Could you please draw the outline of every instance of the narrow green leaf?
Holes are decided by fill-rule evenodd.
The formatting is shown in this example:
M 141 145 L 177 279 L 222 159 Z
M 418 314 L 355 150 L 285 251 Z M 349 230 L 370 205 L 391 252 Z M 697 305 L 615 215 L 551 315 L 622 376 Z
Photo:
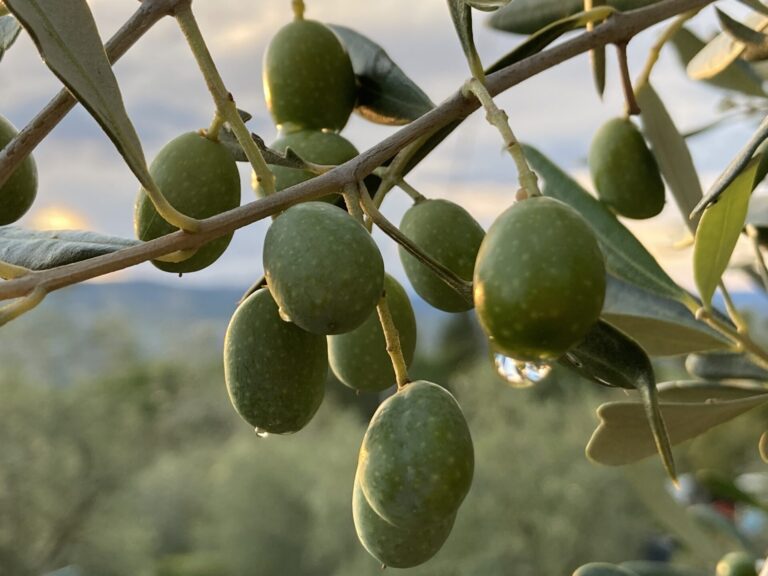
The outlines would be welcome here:
M 583 7 L 583 0 L 512 0 L 508 5 L 494 12 L 489 21 L 492 28 L 518 34 L 532 34 L 546 26 L 582 11 Z M 626 11 L 644 7 L 655 3 L 660 0 L 608 0 L 604 3 L 620 11 Z
M 726 32 L 722 32 L 711 41 L 690 60 L 687 67 L 688 74 L 692 79 L 702 80 L 711 78 L 724 70 L 742 55 L 746 47 L 744 43 L 737 40 Z M 768 25 L 768 16 L 753 13 L 748 16 L 745 22 L 747 26 L 758 32 L 764 31 Z
M 768 387 L 760 383 L 747 381 L 735 382 L 717 382 L 709 380 L 683 380 L 661 383 L 658 387 L 660 401 L 667 403 L 705 403 L 712 400 L 721 401 L 726 401 L 750 398 L 761 394 L 768 393 Z
M 736 60 L 715 75 L 705 79 L 703 81 L 714 86 L 752 96 L 765 96 L 766 94 L 762 87 L 763 81 L 750 64 L 740 59 Z M 684 67 L 686 68 L 691 59 L 706 45 L 699 37 L 686 28 L 682 28 L 672 37 L 672 43 Z
M 731 35 L 735 39 L 749 45 L 755 45 L 759 46 L 765 43 L 767 39 L 766 35 L 747 26 L 736 20 L 718 8 L 715 9 L 718 19 L 724 31 Z
M 4 16 L 0 16 L 0 60 L 1 62 L 5 53 L 13 44 L 17 38 L 21 30 L 21 27 L 16 18 L 11 15 L 6 15 Z
M 383 48 L 365 36 L 347 27 L 336 25 L 329 25 L 341 40 L 350 56 L 359 85 L 356 111 L 363 117 L 372 122 L 388 125 L 404 125 L 416 119 L 432 109 L 434 105 L 430 99 L 394 62 Z
M 703 196 L 701 185 L 688 146 L 676 127 L 666 108 L 650 83 L 646 83 L 636 88 L 636 97 L 641 109 L 643 132 L 650 144 L 662 174 L 689 228 L 695 233 L 699 219 L 690 220 L 688 216 Z
M 643 404 L 637 401 L 624 401 L 602 404 L 597 412 L 601 422 L 591 437 L 586 451 L 589 458 L 596 462 L 607 465 L 624 465 L 636 462 L 652 455 L 656 452 L 654 439 L 647 426 Z M 673 446 L 694 438 L 755 408 L 768 402 L 768 392 L 764 391 L 749 397 L 731 400 L 719 400 L 711 399 L 701 402 L 669 402 L 662 398 L 660 408 Z M 659 386 L 660 394 L 663 389 Z
M 695 318 L 687 307 L 677 301 L 620 280 L 609 274 L 605 301 L 601 317 L 634 339 L 652 356 L 672 356 L 686 353 L 725 349 L 730 346 L 729 342 L 717 332 Z
M 590 55 L 590 59 L 594 84 L 599 97 L 602 98 L 604 94 L 606 82 L 606 51 L 604 46 L 591 50 Z
M 686 303 L 690 303 L 691 297 L 669 277 L 645 248 L 606 206 L 593 197 L 569 176 L 536 149 L 529 146 L 524 146 L 526 156 L 531 166 L 538 174 L 543 181 L 543 194 L 561 200 L 575 209 L 589 222 L 597 237 L 606 258 L 606 264 L 609 272 L 621 279 L 661 295 Z
M 45 62 L 97 121 L 112 141 L 142 184 L 149 183 L 150 178 L 139 138 L 127 114 L 117 82 L 104 49 L 92 14 L 85 0 L 6 0 L 6 5 L 19 20 L 35 42 Z
M 604 322 L 598 322 L 582 341 L 571 349 L 560 362 L 582 376 L 604 385 L 638 390 L 643 405 L 648 425 L 667 473 L 672 479 L 676 478 L 675 465 L 665 424 L 659 409 L 654 370 L 649 357 L 639 344 L 615 328 Z
M 696 233 L 694 248 L 694 278 L 705 308 L 710 308 L 713 295 L 727 267 L 739 236 L 745 224 L 749 201 L 759 161 L 755 158 L 747 167 L 728 187 L 720 197 L 719 201 L 705 210 Z
M 471 70 L 480 65 L 480 59 L 475 47 L 473 33 L 471 7 L 463 0 L 447 0 L 452 20 Z
M 506 5 L 511 1 L 509 0 L 464 0 L 467 4 L 476 9 L 489 12 L 497 10 L 497 9 Z
M 708 380 L 755 380 L 768 381 L 768 371 L 750 361 L 749 357 L 744 354 L 734 353 L 725 353 L 691 354 L 686 358 L 685 367 L 688 373 L 693 377 Z
M 0 230 L 0 260 L 19 266 L 34 270 L 44 270 L 111 253 L 124 248 L 137 245 L 142 242 L 135 240 L 109 236 L 87 231 L 68 230 L 58 231 L 46 231 L 30 230 L 14 226 L 2 226 Z

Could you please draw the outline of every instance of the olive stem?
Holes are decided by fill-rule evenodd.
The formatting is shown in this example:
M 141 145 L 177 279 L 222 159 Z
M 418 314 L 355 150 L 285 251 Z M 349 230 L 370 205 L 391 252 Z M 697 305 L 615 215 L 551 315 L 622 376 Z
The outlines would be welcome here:
M 426 200 L 426 197 L 422 195 L 419 191 L 408 183 L 402 178 L 400 178 L 397 185 L 405 192 L 416 202 L 420 202 Z
M 240 116 L 231 93 L 227 89 L 212 58 L 192 10 L 191 4 L 183 4 L 173 13 L 198 64 L 218 112 L 228 124 L 243 149 L 257 176 L 257 180 L 263 188 L 266 195 L 274 194 L 275 190 L 274 176 L 265 161 L 262 154 Z
M 660 56 L 660 54 L 665 44 L 682 28 L 685 23 L 699 13 L 702 8 L 697 8 L 679 15 L 674 20 L 662 33 L 651 48 L 645 65 L 636 82 L 636 86 L 642 86 L 649 83 L 651 73 Z
M 751 340 L 748 334 L 739 332 L 725 322 L 712 315 L 710 311 L 702 307 L 696 312 L 696 318 L 703 321 L 712 328 L 716 330 L 730 339 L 738 346 L 737 352 L 745 352 L 750 355 L 757 364 L 768 370 L 768 353 L 763 349 Z
M 34 272 L 27 268 L 3 261 L 0 261 L 0 278 L 8 280 L 20 278 Z
M 46 289 L 40 285 L 27 295 L 20 298 L 12 302 L 0 307 L 0 326 L 4 325 L 14 319 L 37 306 L 43 300 L 47 293 Z
M 751 241 L 755 256 L 756 266 L 762 282 L 764 290 L 768 293 L 768 267 L 760 247 L 757 228 L 752 225 L 747 225 L 747 233 Z
M 515 162 L 518 172 L 520 185 L 529 197 L 541 196 L 538 184 L 537 177 L 528 164 L 523 150 L 510 127 L 507 114 L 497 107 L 485 84 L 476 78 L 471 78 L 462 89 L 465 94 L 470 93 L 474 95 L 486 110 L 486 117 L 489 122 L 498 129 L 505 143 L 505 147 L 509 152 Z
M 386 291 L 384 291 L 377 305 L 377 312 L 385 339 L 386 343 L 386 350 L 390 357 L 396 378 L 397 388 L 400 390 L 409 383 L 407 368 L 400 341 L 399 332 L 395 324 L 389 307 L 387 302 Z
M 748 333 L 748 326 L 745 320 L 734 304 L 733 300 L 723 281 L 720 281 L 719 287 L 722 294 L 729 317 L 736 327 L 738 333 L 743 334 Z
M 636 99 L 630 75 L 627 54 L 627 42 L 621 42 L 616 44 L 623 88 L 625 99 L 625 110 L 627 116 L 638 115 L 642 112 Z
M 294 20 L 299 21 L 304 20 L 305 4 L 303 0 L 292 0 L 292 8 L 294 16 Z
M 461 278 L 452 271 L 424 252 L 407 237 L 382 214 L 374 204 L 363 183 L 359 186 L 361 203 L 364 211 L 381 230 L 431 270 L 470 304 L 473 302 L 473 292 L 472 283 Z
M 361 207 L 359 187 L 359 183 L 347 183 L 343 188 L 342 195 L 345 201 L 349 213 L 356 221 L 365 226 L 364 213 Z
M 214 114 L 212 121 L 208 129 L 204 131 L 204 136 L 209 139 L 215 142 L 219 141 L 220 132 L 225 122 L 225 121 L 221 114 L 217 110 Z

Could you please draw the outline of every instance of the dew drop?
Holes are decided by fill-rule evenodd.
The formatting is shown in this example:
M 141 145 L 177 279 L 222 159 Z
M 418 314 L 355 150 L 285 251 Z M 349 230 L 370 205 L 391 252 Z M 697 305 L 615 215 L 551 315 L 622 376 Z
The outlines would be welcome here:
M 270 435 L 267 431 L 260 428 L 255 428 L 255 432 L 258 437 L 264 439 L 262 438 L 266 438 Z
M 516 388 L 523 388 L 530 387 L 543 380 L 549 375 L 552 369 L 551 364 L 521 361 L 495 352 L 494 357 L 494 363 L 498 374 L 508 382 L 512 386 Z
M 278 313 L 281 319 L 286 322 L 292 322 L 291 318 L 285 310 L 281 307 L 278 308 Z

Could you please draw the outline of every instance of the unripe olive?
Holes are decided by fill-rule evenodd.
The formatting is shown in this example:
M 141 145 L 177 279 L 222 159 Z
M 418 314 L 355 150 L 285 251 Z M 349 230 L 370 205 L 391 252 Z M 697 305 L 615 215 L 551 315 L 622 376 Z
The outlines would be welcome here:
M 281 28 L 270 42 L 265 55 L 263 67 L 263 78 L 266 102 L 276 125 L 290 131 L 305 128 L 339 131 L 344 127 L 354 107 L 357 93 L 356 81 L 350 58 L 335 34 L 326 26 L 316 21 L 308 20 L 296 20 Z
M 436 199 L 419 201 L 406 212 L 400 224 L 400 231 L 416 244 L 420 249 L 464 279 L 470 281 L 472 277 L 478 250 L 485 234 L 483 229 L 466 210 L 457 204 L 446 200 Z M 407 276 L 415 291 L 430 304 L 436 308 L 449 312 L 460 312 L 470 310 L 473 306 L 458 294 L 430 269 L 400 246 L 399 254 Z
M 207 218 L 240 206 L 240 177 L 234 158 L 224 145 L 195 132 L 188 132 L 174 139 L 164 146 L 150 166 L 150 173 L 160 190 L 171 205 L 186 216 L 199 219 Z M 179 230 L 160 216 L 143 188 L 139 193 L 135 206 L 134 225 L 137 237 L 146 242 Z M 153 264 L 161 270 L 175 273 L 192 272 L 203 269 L 214 262 L 226 249 L 233 236 L 229 234 L 210 241 L 201 246 L 193 256 L 181 262 L 173 263 L 154 260 Z
M 407 385 L 382 403 L 372 418 L 363 440 L 358 461 L 359 482 L 368 503 L 380 517 L 397 527 L 410 530 L 443 522 L 455 514 L 470 488 L 474 469 L 474 452 L 470 432 L 459 405 L 449 392 L 436 384 L 425 381 L 417 381 Z
M 380 391 L 390 387 L 396 383 L 396 378 L 377 311 L 374 311 L 362 325 L 348 333 L 328 337 L 329 357 L 331 369 L 341 382 L 354 389 L 370 391 Z M 386 275 L 384 284 L 387 304 L 398 332 L 399 340 L 406 364 L 410 365 L 415 351 L 417 327 L 415 316 L 408 295 L 399 283 L 392 276 Z
M 744 552 L 730 552 L 721 558 L 718 562 L 716 568 L 716 576 L 757 576 L 756 563 L 756 558 L 751 554 Z
M 515 204 L 500 215 L 490 228 L 479 251 L 474 278 L 474 299 L 480 323 L 496 351 L 520 361 L 543 361 L 556 359 L 584 337 L 596 322 L 602 309 L 606 284 L 604 259 L 594 234 L 588 224 L 573 208 L 553 198 L 534 197 Z
M 365 228 L 345 211 L 335 206 L 321 202 L 307 202 L 290 207 L 273 222 L 265 236 L 263 254 L 264 269 L 267 283 L 284 317 L 315 334 L 339 334 L 353 330 L 362 324 L 374 311 L 383 290 L 384 276 L 383 260 L 377 246 Z
M 309 333 L 279 317 L 278 308 L 268 290 L 261 289 L 251 295 L 238 307 L 229 324 L 224 341 L 224 370 L 226 385 L 232 404 L 243 419 L 260 431 L 279 434 L 295 432 L 304 427 L 316 412 L 322 402 L 327 371 L 327 352 L 325 338 Z
M 295 132 L 283 133 L 271 144 L 270 148 L 283 154 L 289 147 L 305 161 L 321 165 L 330 165 L 337 166 L 353 158 L 358 155 L 357 148 L 342 136 L 333 132 L 327 132 L 316 130 L 301 130 Z M 275 190 L 279 191 L 285 189 L 314 177 L 312 172 L 276 165 L 269 166 L 275 177 Z M 252 177 L 252 185 L 257 197 L 261 198 L 265 196 L 265 192 L 257 181 L 254 173 Z
M 586 564 L 577 569 L 572 576 L 637 576 L 634 572 L 620 566 L 613 564 L 598 562 Z
M 358 538 L 366 550 L 375 558 L 386 566 L 396 568 L 410 568 L 426 562 L 436 554 L 450 535 L 455 519 L 455 514 L 431 524 L 411 529 L 405 529 L 396 527 L 377 515 L 365 498 L 357 478 L 356 477 L 353 490 L 353 518 Z
M 24 158 L 9 178 L 0 188 L 0 225 L 10 224 L 18 220 L 29 210 L 36 196 L 38 183 L 36 164 L 31 154 Z M 15 127 L 4 117 L 0 116 L 0 149 L 4 148 L 17 134 Z
M 665 189 L 656 160 L 636 126 L 628 118 L 615 118 L 604 124 L 593 138 L 589 154 L 589 166 L 599 199 L 607 204 L 618 214 L 629 218 L 644 219 L 652 217 L 660 213 L 663 208 L 665 200 Z

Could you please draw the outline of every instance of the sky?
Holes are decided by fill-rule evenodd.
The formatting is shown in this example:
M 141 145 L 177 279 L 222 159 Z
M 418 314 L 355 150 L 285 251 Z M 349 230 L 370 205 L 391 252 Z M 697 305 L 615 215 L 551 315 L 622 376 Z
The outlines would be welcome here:
M 133 205 L 139 185 L 99 126 L 78 106 L 34 152 L 41 184 L 35 205 L 18 224 L 39 228 L 85 228 L 119 236 L 133 237 Z M 608 87 L 602 102 L 595 93 L 586 55 L 541 74 L 497 98 L 518 138 L 539 148 L 589 187 L 586 157 L 591 137 L 603 122 L 622 113 L 624 104 L 618 81 L 615 57 L 609 52 Z M 184 132 L 208 126 L 214 106 L 175 21 L 167 17 L 147 33 L 114 68 L 126 106 L 150 160 L 167 141 Z M 459 88 L 469 74 L 444 1 L 349 2 L 338 0 L 308 0 L 306 17 L 351 27 L 377 41 L 435 102 L 441 102 Z M 409 182 L 428 197 L 447 198 L 464 206 L 486 229 L 503 209 L 512 203 L 518 180 L 511 157 L 503 154 L 500 136 L 477 112 L 409 176 Z M 239 107 L 254 115 L 248 127 L 271 143 L 276 133 L 264 104 L 260 61 L 271 36 L 291 19 L 291 0 L 271 0 L 255 4 L 249 0 L 228 0 L 217 2 L 195 2 L 193 7 L 212 54 Z M 23 34 L 0 64 L 0 112 L 19 128 L 28 122 L 60 88 L 60 83 L 43 64 L 30 40 Z M 160 271 L 146 263 L 104 278 L 109 281 L 142 279 L 191 286 L 247 286 L 262 275 L 260 253 L 268 220 L 238 231 L 228 251 L 211 268 L 180 278 Z M 682 131 L 706 124 L 717 110 L 724 93 L 687 79 L 671 49 L 666 49 L 654 73 L 653 82 Z M 669 198 L 662 216 L 630 225 L 676 279 L 691 288 L 691 252 L 678 247 L 686 232 L 673 201 Z M 706 189 L 753 130 L 757 121 L 739 122 L 691 140 L 692 153 Z M 486 64 L 512 49 L 522 37 L 494 31 L 484 25 L 485 15 L 476 11 L 476 42 Z M 132 14 L 137 2 L 89 1 L 103 38 L 107 38 Z M 354 115 L 342 134 L 363 151 L 396 129 L 374 125 Z M 658 27 L 635 38 L 629 45 L 630 67 L 634 76 L 641 70 L 648 48 L 658 33 Z M 403 278 L 395 244 L 377 231 L 375 235 L 391 274 Z M 382 210 L 396 224 L 410 203 L 404 193 L 394 190 Z M 256 199 L 250 188 L 250 167 L 240 164 L 243 203 Z M 693 26 L 702 34 L 715 33 L 715 19 L 707 12 Z

